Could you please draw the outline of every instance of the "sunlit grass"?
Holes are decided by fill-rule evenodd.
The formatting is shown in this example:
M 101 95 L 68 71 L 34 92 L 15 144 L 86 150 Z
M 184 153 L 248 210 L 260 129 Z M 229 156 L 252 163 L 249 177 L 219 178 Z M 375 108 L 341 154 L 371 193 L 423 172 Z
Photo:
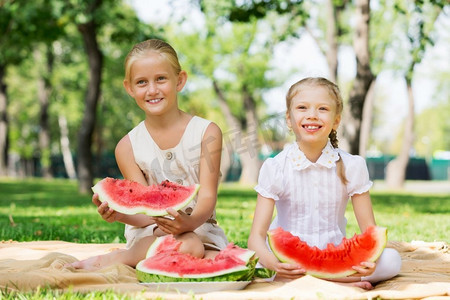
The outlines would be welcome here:
M 76 182 L 65 180 L 43 180 L 39 179 L 23 180 L 4 180 L 0 181 L 0 240 L 30 241 L 45 240 L 58 240 L 83 243 L 108 243 L 125 242 L 123 235 L 123 223 L 108 223 L 102 220 L 91 201 L 91 196 L 78 194 Z M 408 241 L 416 240 L 429 241 L 449 241 L 450 223 L 450 195 L 416 194 L 373 192 L 372 197 L 377 223 L 381 226 L 388 227 L 389 240 Z M 216 212 L 219 224 L 224 230 L 229 240 L 246 248 L 248 235 L 251 227 L 256 200 L 256 192 L 250 187 L 245 187 L 235 184 L 223 184 L 220 188 Z M 41 289 L 37 291 L 14 293 L 0 291 L 0 299 L 141 299 L 139 295 L 127 296 L 111 292 L 97 292 L 83 293 L 67 291 L 61 292 L 49 289 Z M 348 219 L 347 237 L 359 232 L 350 204 L 345 212 Z
M 125 242 L 123 235 L 123 224 L 117 223 L 107 223 L 98 215 L 89 195 L 78 195 L 76 182 L 67 180 L 53 180 L 32 179 L 28 180 L 0 180 L 0 240 L 30 241 L 35 240 L 61 240 L 73 242 L 92 243 Z M 449 241 L 450 223 L 450 195 L 416 194 L 373 192 L 372 199 L 377 223 L 381 226 L 387 227 L 390 240 L 410 241 L 414 240 L 433 241 Z M 245 247 L 253 218 L 253 214 L 256 203 L 256 192 L 250 187 L 243 187 L 237 184 L 231 184 L 227 183 L 220 186 L 216 212 L 219 224 L 224 230 L 229 240 Z M 347 236 L 360 232 L 353 214 L 351 205 L 349 205 L 346 214 L 348 219 Z

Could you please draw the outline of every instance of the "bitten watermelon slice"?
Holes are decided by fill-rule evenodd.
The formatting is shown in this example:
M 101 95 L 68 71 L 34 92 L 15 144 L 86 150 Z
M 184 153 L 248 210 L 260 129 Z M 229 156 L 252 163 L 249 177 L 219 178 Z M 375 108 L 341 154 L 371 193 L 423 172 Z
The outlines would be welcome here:
M 172 235 L 167 235 L 162 237 L 158 237 L 150 247 L 147 253 L 147 258 L 139 262 L 136 267 L 137 273 L 137 278 L 142 282 L 161 282 L 194 281 L 247 281 L 252 279 L 255 271 L 255 267 L 257 260 L 254 256 L 254 251 L 241 248 L 231 243 L 224 249 L 220 251 L 218 255 L 212 259 L 202 259 L 177 251 L 182 243 L 175 239 Z
M 171 208 L 178 210 L 186 206 L 194 197 L 198 191 L 200 185 L 183 186 L 167 180 L 158 185 L 145 186 L 133 181 L 122 179 L 116 179 L 107 177 L 98 182 L 92 189 L 98 195 L 101 202 L 107 201 L 109 206 L 113 209 L 119 212 L 130 215 L 140 213 L 152 216 L 160 216 L 167 215 L 166 208 Z
M 338 246 L 332 244 L 328 244 L 327 248 L 321 250 L 316 247 L 311 247 L 305 242 L 298 237 L 293 235 L 289 231 L 284 231 L 281 227 L 268 231 L 268 239 L 270 247 L 277 258 L 282 262 L 297 264 L 301 266 L 305 269 L 307 274 L 321 278 L 338 278 L 347 276 L 356 273 L 351 266 L 359 266 L 363 261 L 373 262 L 378 259 L 386 245 L 387 239 L 387 229 L 382 227 L 373 226 L 368 228 L 363 234 L 355 235 L 350 239 L 344 238 Z

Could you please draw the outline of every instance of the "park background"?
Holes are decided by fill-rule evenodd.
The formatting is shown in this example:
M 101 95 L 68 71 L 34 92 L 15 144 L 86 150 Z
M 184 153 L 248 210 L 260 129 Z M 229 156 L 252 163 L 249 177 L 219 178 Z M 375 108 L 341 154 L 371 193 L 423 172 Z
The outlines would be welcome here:
M 224 133 L 224 151 L 222 161 L 223 179 L 249 185 L 255 184 L 262 160 L 279 152 L 293 138 L 286 129 L 284 118 L 284 95 L 292 83 L 306 76 L 322 76 L 338 83 L 345 100 L 343 121 L 338 131 L 341 149 L 366 157 L 371 178 L 384 180 L 390 188 L 402 188 L 406 179 L 427 180 L 449 180 L 450 165 L 450 88 L 448 84 L 450 75 L 450 8 L 446 1 L 295 1 L 267 0 L 263 1 L 191 0 L 164 1 L 74 0 L 66 1 L 50 0 L 28 1 L 1 1 L 0 79 L 0 175 L 13 178 L 34 177 L 64 177 L 78 180 L 80 193 L 89 193 L 95 179 L 107 176 L 120 177 L 113 154 L 117 141 L 145 117 L 122 88 L 124 58 L 134 43 L 150 38 L 161 38 L 172 44 L 179 53 L 182 66 L 189 74 L 188 83 L 179 100 L 182 110 L 216 121 Z
M 161 38 L 172 44 L 179 53 L 182 66 L 189 74 L 188 83 L 179 98 L 182 109 L 217 122 L 224 134 L 224 149 L 222 163 L 223 181 L 219 188 L 216 218 L 230 240 L 245 248 L 253 216 L 257 196 L 253 188 L 262 162 L 282 149 L 294 137 L 286 130 L 284 97 L 290 84 L 306 76 L 324 76 L 338 83 L 343 94 L 346 110 L 338 132 L 341 148 L 365 157 L 374 186 L 371 192 L 377 223 L 388 228 L 390 241 L 443 241 L 448 244 L 450 228 L 450 84 L 450 8 L 446 1 L 324 0 L 311 1 L 291 0 L 179 0 L 173 1 L 139 0 L 0 0 L 0 242 L 7 243 L 34 241 L 66 241 L 74 243 L 124 243 L 123 224 L 103 222 L 91 200 L 91 187 L 98 179 L 108 176 L 121 178 L 113 154 L 116 142 L 145 117 L 122 87 L 124 57 L 135 43 L 150 38 Z M 18 295 L 24 299 L 68 299 L 44 288 L 33 294 Z M 347 236 L 360 232 L 349 204 L 346 214 L 348 219 Z M 0 292 L 7 299 L 16 299 L 17 295 Z M 101 294 L 102 299 L 117 299 L 116 295 Z

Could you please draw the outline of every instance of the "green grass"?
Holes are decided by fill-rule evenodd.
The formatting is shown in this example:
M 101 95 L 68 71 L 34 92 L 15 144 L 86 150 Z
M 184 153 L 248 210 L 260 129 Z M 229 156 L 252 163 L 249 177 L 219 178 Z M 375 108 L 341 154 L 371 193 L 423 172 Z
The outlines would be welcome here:
M 0 240 L 30 241 L 43 240 L 59 240 L 83 243 L 100 243 L 125 242 L 123 235 L 123 224 L 106 222 L 98 215 L 89 195 L 78 195 L 76 182 L 67 180 L 52 180 L 34 179 L 20 180 L 1 179 L 0 184 Z M 442 241 L 449 242 L 450 222 L 450 195 L 428 194 L 411 194 L 388 192 L 372 192 L 372 198 L 377 224 L 388 228 L 389 240 L 406 241 L 418 240 L 427 241 Z M 217 219 L 229 239 L 242 247 L 246 247 L 256 201 L 256 193 L 249 187 L 243 187 L 236 184 L 224 184 L 220 186 L 217 210 Z M 34 292 L 24 293 L 9 293 L 0 290 L 0 299 L 137 299 L 110 292 L 98 292 L 82 293 L 69 291 L 64 293 L 48 289 L 42 289 Z M 351 236 L 359 231 L 350 204 L 346 213 L 348 220 L 347 235 Z
M 66 180 L 53 180 L 49 181 L 40 179 L 14 180 L 2 179 L 0 183 L 0 240 L 32 241 L 37 240 L 62 240 L 71 242 L 94 243 L 124 242 L 123 231 L 123 225 L 119 223 L 108 223 L 102 220 L 96 211 L 96 207 L 91 203 L 91 197 L 77 194 L 77 182 Z M 449 220 L 450 212 L 450 196 L 434 194 L 415 194 L 372 192 L 372 198 L 377 224 L 389 228 L 389 240 L 410 241 L 414 240 L 433 241 L 449 241 L 450 224 Z M 234 184 L 222 184 L 219 191 L 219 198 L 216 211 L 219 224 L 224 229 L 229 240 L 245 247 L 252 221 L 254 208 L 256 203 L 256 194 L 252 189 Z M 346 213 L 348 220 L 347 233 L 348 237 L 359 232 L 350 204 Z

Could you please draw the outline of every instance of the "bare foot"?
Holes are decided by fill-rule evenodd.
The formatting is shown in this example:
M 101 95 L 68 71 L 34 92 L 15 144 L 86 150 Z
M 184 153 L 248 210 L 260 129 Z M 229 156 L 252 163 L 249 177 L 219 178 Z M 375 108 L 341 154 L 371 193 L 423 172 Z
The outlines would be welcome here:
M 76 269 L 83 269 L 92 271 L 94 270 L 98 270 L 114 263 L 114 254 L 118 254 L 119 250 L 115 253 L 111 253 L 104 255 L 95 256 L 84 260 L 79 261 L 69 264 L 66 265 L 66 267 L 73 267 Z
M 66 265 L 66 267 L 72 267 L 76 269 L 81 269 L 93 271 L 93 270 L 97 270 L 103 267 L 104 264 L 100 256 L 96 256 L 87 259 L 71 263 L 71 264 Z
M 372 284 L 368 281 L 356 281 L 354 282 L 337 282 L 337 283 L 348 286 L 352 286 L 360 288 L 367 290 L 371 290 L 374 288 Z

